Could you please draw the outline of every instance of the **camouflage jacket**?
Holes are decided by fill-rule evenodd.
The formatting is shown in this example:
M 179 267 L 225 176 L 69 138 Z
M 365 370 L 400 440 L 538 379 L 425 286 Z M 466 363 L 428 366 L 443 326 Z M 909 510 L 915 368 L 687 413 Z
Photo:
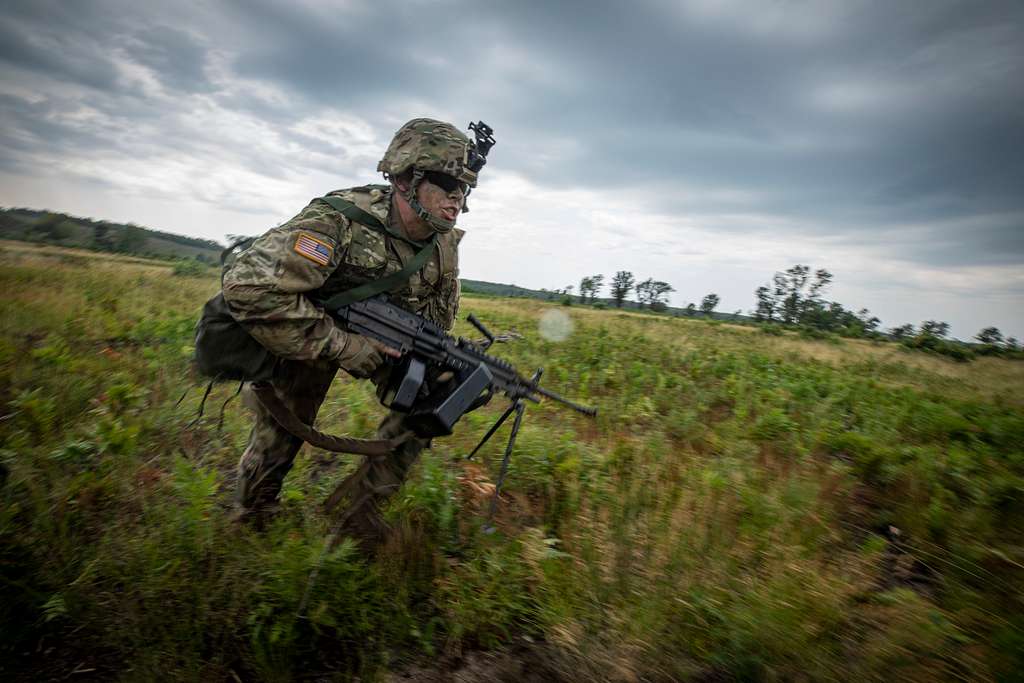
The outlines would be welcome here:
M 264 234 L 226 265 L 222 281 L 223 294 L 232 315 L 268 350 L 283 358 L 301 360 L 321 358 L 332 360 L 340 354 L 348 336 L 318 304 L 335 294 L 401 270 L 420 248 L 402 239 L 396 216 L 391 215 L 391 186 L 375 185 L 330 192 L 351 202 L 380 219 L 388 228 L 388 234 L 348 219 L 323 201 L 314 200 L 294 218 Z M 457 316 L 459 293 L 457 248 L 464 232 L 456 229 L 438 236 L 438 246 L 429 261 L 404 284 L 390 293 L 391 301 L 450 330 Z

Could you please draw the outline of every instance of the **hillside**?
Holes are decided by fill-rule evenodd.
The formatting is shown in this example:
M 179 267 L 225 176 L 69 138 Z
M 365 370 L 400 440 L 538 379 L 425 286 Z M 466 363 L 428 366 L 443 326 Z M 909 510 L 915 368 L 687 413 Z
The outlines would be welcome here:
M 218 262 L 223 245 L 211 240 L 186 237 L 130 224 L 121 224 L 78 217 L 60 213 L 19 208 L 0 209 L 0 239 L 14 240 L 135 255 L 153 258 L 172 259 L 193 259 L 210 264 Z
M 47 249 L 0 251 L 0 530 L 0 631 L 0 676 L 6 680 L 109 679 L 154 680 L 584 680 L 1013 680 L 1024 667 L 1024 364 L 986 356 L 967 365 L 894 345 L 850 340 L 815 341 L 775 330 L 525 300 L 466 296 L 462 303 L 498 334 L 516 329 L 523 337 L 494 348 L 525 372 L 544 366 L 546 387 L 599 408 L 593 420 L 545 403 L 528 408 L 492 534 L 483 525 L 508 426 L 482 451 L 479 464 L 462 460 L 504 408 L 502 399 L 466 417 L 452 437 L 435 440 L 387 511 L 393 537 L 376 558 L 362 558 L 350 543 L 324 550 L 331 524 L 319 504 L 358 460 L 304 447 L 287 479 L 278 520 L 264 533 L 233 525 L 229 517 L 235 468 L 251 423 L 234 385 L 217 385 L 197 418 L 202 382 L 188 372 L 192 329 L 201 304 L 217 289 L 216 273 L 183 278 L 168 264 Z M 318 429 L 367 437 L 382 413 L 369 384 L 338 377 L 321 412 Z M 566 316 L 575 331 L 562 343 L 540 337 L 538 320 Z
M 507 297 L 530 298 L 550 300 L 554 298 L 553 293 L 525 288 L 519 286 L 461 278 L 462 290 L 467 293 L 501 297 Z

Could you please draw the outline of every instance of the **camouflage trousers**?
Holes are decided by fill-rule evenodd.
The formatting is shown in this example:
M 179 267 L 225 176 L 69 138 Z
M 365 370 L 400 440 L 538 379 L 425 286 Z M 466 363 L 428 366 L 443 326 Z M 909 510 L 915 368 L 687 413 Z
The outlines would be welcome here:
M 275 508 L 285 477 L 292 467 L 303 441 L 284 430 L 255 397 L 248 384 L 243 390 L 245 404 L 255 413 L 255 423 L 238 467 L 237 500 L 242 515 L 263 522 Z M 345 501 L 339 509 L 342 534 L 353 536 L 365 546 L 379 543 L 388 529 L 381 516 L 381 505 L 399 489 L 422 450 L 430 444 L 428 440 L 410 439 L 386 456 L 366 456 L 360 467 L 343 481 L 332 500 L 339 496 Z M 312 425 L 336 373 L 336 365 L 325 362 L 281 361 L 271 383 L 278 397 L 304 422 Z M 406 431 L 403 414 L 391 411 L 379 425 L 376 438 L 392 438 Z

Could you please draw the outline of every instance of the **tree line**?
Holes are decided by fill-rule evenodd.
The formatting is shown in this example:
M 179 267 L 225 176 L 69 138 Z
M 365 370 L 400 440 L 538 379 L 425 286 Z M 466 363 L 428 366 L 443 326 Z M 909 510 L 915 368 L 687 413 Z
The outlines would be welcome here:
M 915 326 L 909 322 L 883 330 L 881 320 L 866 308 L 855 310 L 825 296 L 835 277 L 826 268 L 812 269 L 809 265 L 797 264 L 784 271 L 775 273 L 770 281 L 755 290 L 755 306 L 749 313 L 753 321 L 771 328 L 791 328 L 811 338 L 826 338 L 831 335 L 844 337 L 894 341 L 910 347 L 947 355 L 958 360 L 968 360 L 975 355 L 1018 355 L 1024 353 L 1019 341 L 1013 337 L 1005 337 L 997 327 L 986 327 L 975 335 L 976 344 L 967 344 L 949 338 L 950 324 L 944 321 L 926 320 Z M 602 274 L 586 276 L 579 281 L 577 301 L 601 307 L 607 302 L 621 308 L 628 303 L 638 308 L 659 312 L 667 311 L 669 294 L 676 291 L 669 283 L 651 278 L 641 281 L 630 271 L 620 270 L 609 279 Z M 709 292 L 698 304 L 690 303 L 676 312 L 683 315 L 712 317 L 720 302 L 719 294 Z M 540 291 L 550 298 L 561 297 L 563 304 L 571 305 L 574 301 L 572 284 L 563 288 Z M 598 298 L 607 285 L 607 299 Z M 737 310 L 732 319 L 739 321 L 742 313 Z
M 540 290 L 550 299 L 560 296 L 564 304 L 573 304 L 573 290 L 578 291 L 577 299 L 579 303 L 602 306 L 609 302 L 619 309 L 628 304 L 641 309 L 663 312 L 668 309 L 669 294 L 677 290 L 669 283 L 651 278 L 640 281 L 632 271 L 618 271 L 607 281 L 608 293 L 607 298 L 599 298 L 607 280 L 604 274 L 598 274 L 582 277 L 577 290 L 574 285 L 549 290 L 545 289 Z M 702 298 L 699 311 L 706 315 L 711 315 L 719 303 L 721 298 L 716 294 L 712 293 Z M 691 303 L 683 310 L 684 314 L 697 315 L 697 305 Z
M 833 281 L 833 274 L 826 269 L 812 270 L 808 265 L 797 264 L 783 272 L 776 272 L 771 281 L 755 289 L 755 309 L 751 312 L 755 320 L 762 323 L 777 324 L 819 334 L 835 334 L 846 337 L 897 341 L 908 347 L 944 354 L 958 360 L 968 360 L 976 354 L 989 355 L 1020 354 L 1021 344 L 1013 337 L 1004 338 L 997 327 L 985 327 L 974 337 L 979 344 L 972 346 L 949 339 L 950 325 L 945 321 L 925 320 L 917 328 L 910 322 L 882 331 L 880 319 L 864 307 L 855 312 L 836 301 L 826 301 L 824 294 Z

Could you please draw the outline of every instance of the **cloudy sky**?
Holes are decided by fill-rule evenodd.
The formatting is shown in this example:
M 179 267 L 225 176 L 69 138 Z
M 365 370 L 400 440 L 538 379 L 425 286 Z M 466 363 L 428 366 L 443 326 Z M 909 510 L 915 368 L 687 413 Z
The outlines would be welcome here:
M 577 285 L 581 276 L 625 270 L 673 284 L 675 306 L 717 291 L 724 311 L 752 309 L 754 289 L 796 262 L 830 269 L 836 276 L 830 296 L 852 309 L 867 307 L 889 326 L 931 318 L 949 321 L 961 339 L 990 324 L 1024 338 L 1024 2 L 720 0 L 630 2 L 344 1 L 313 0 L 156 3 L 137 0 L 7 1 L 0 22 L 0 205 L 50 209 L 222 240 L 226 234 L 256 234 L 294 215 L 309 199 L 333 189 L 376 181 L 375 165 L 393 132 L 409 117 L 429 116 L 464 125 L 480 118 L 495 128 L 498 143 L 460 226 L 469 230 L 462 249 L 462 276 L 539 288 Z

